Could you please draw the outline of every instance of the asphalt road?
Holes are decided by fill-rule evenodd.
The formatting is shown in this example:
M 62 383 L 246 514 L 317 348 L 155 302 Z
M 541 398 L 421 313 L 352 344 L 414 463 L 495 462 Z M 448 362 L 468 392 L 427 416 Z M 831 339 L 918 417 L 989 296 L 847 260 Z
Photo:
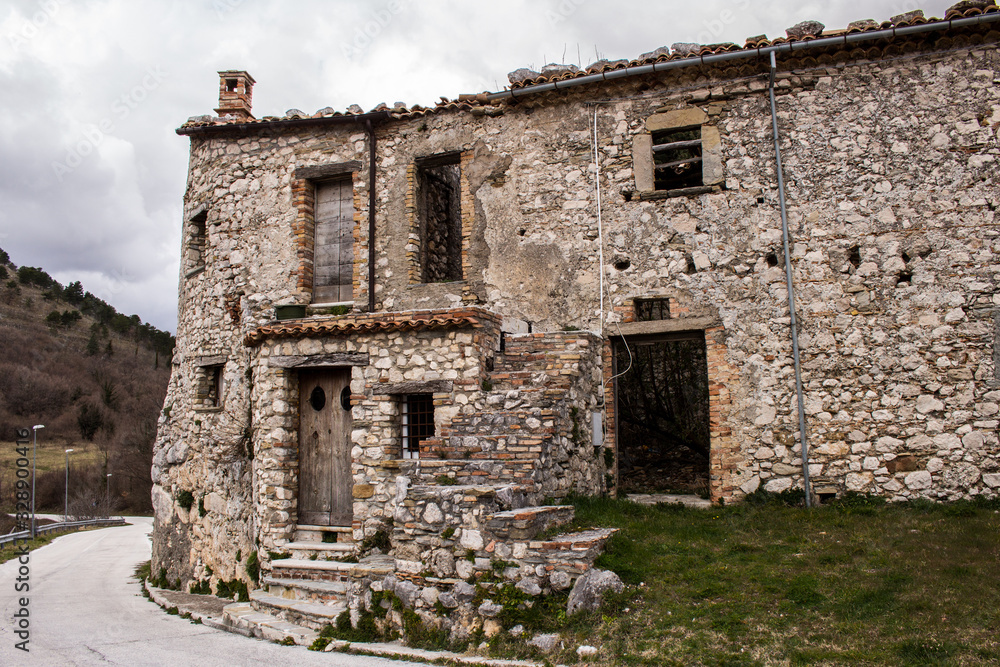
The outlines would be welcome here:
M 19 665 L 128 665 L 205 666 L 224 665 L 297 665 L 332 667 L 401 667 L 410 663 L 360 656 L 311 652 L 302 647 L 286 647 L 197 625 L 166 613 L 141 595 L 138 582 L 132 576 L 137 564 L 150 558 L 150 518 L 137 518 L 134 524 L 66 535 L 30 555 L 29 592 L 16 592 L 19 564 L 16 558 L 0 565 L 0 664 L 5 667 Z M 29 597 L 29 653 L 16 649 L 15 615 L 20 609 L 19 597 Z

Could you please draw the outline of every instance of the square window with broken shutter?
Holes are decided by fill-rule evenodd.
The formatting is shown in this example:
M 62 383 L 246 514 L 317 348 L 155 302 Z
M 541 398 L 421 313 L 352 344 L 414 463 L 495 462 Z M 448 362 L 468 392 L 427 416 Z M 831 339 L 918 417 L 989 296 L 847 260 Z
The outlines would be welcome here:
M 652 134 L 652 145 L 654 168 L 654 186 L 656 190 L 673 190 L 703 185 L 701 126 L 657 131 Z
M 353 300 L 354 218 L 353 183 L 347 179 L 320 182 L 315 185 L 315 224 L 313 301 L 319 303 L 345 302 Z

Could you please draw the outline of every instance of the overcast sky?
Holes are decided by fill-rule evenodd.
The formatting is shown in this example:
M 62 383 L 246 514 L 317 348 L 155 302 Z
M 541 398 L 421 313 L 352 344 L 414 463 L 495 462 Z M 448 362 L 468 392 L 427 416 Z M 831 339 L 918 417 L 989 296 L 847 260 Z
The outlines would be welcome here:
M 342 111 L 355 102 L 368 111 L 380 102 L 431 105 L 440 98 L 503 88 L 508 71 L 560 61 L 585 66 L 598 58 L 630 58 L 675 42 L 737 42 L 754 35 L 783 36 L 785 28 L 806 19 L 817 19 L 833 30 L 863 18 L 883 19 L 920 6 L 928 16 L 942 16 L 952 1 L 879 0 L 841 1 L 664 0 L 659 2 L 590 0 L 501 0 L 493 2 L 446 0 L 176 0 L 1 0 L 0 5 L 0 245 L 18 265 L 42 266 L 64 284 L 76 280 L 126 314 L 136 313 L 159 328 L 175 331 L 182 199 L 186 180 L 188 140 L 173 133 L 190 116 L 211 113 L 218 100 L 218 69 L 246 69 L 256 80 L 253 112 L 259 117 L 297 108 L 310 114 L 328 105 Z

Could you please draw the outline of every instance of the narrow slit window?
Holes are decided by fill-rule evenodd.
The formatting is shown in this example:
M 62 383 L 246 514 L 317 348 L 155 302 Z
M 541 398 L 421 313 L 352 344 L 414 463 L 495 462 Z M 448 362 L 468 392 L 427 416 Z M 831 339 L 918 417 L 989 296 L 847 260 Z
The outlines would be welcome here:
M 419 459 L 420 442 L 434 435 L 434 410 L 432 394 L 410 394 L 405 396 L 402 406 L 402 459 Z
M 652 133 L 652 145 L 654 168 L 654 186 L 656 190 L 673 190 L 703 185 L 701 126 L 664 130 Z
M 187 255 L 190 268 L 196 268 L 204 265 L 207 245 L 207 211 L 203 211 L 190 219 L 188 232 L 187 245 Z

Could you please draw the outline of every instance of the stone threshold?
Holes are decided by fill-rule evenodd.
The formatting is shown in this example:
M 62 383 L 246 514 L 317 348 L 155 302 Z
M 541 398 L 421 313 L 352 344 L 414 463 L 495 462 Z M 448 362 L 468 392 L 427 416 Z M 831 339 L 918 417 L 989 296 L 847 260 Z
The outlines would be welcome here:
M 681 504 L 689 507 L 703 509 L 711 508 L 715 505 L 709 500 L 695 495 L 675 494 L 640 494 L 636 493 L 634 494 L 627 494 L 627 499 L 639 504 L 648 505 L 653 505 L 661 503 L 674 504 Z

